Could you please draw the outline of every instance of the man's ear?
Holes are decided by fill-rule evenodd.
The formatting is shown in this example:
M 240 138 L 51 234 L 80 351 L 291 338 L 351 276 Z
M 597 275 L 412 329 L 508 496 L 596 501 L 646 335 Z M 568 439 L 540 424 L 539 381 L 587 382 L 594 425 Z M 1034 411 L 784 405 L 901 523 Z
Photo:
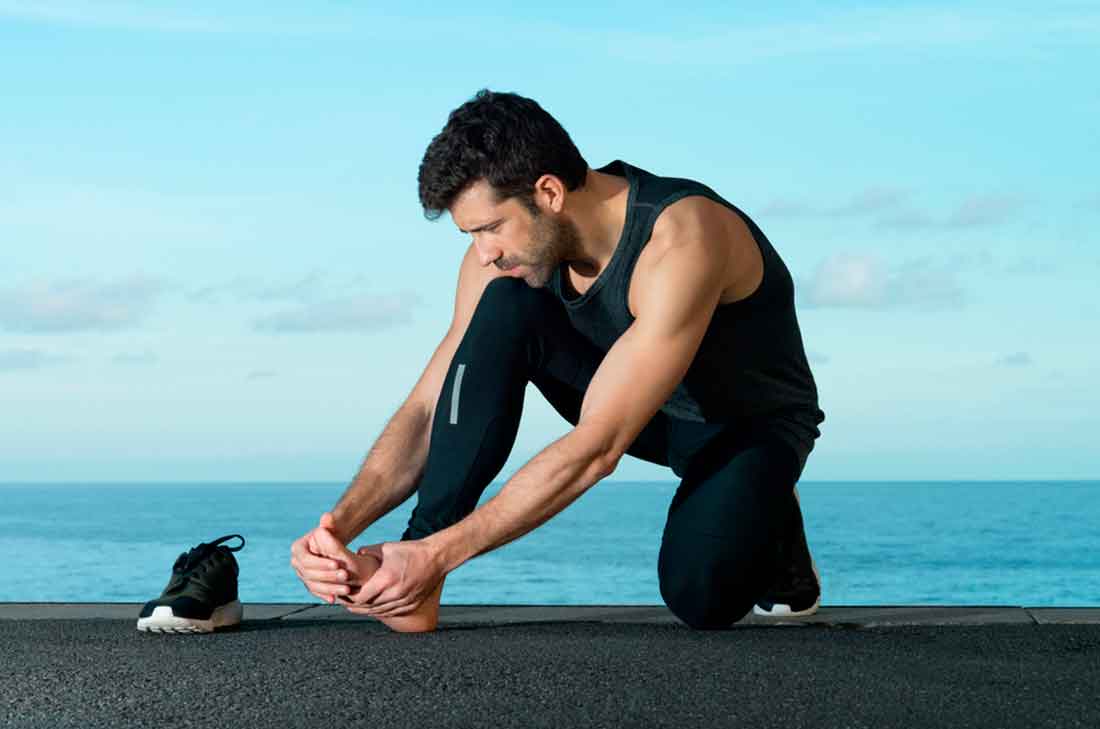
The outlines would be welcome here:
M 535 201 L 539 207 L 559 214 L 563 210 L 567 190 L 560 178 L 551 174 L 543 174 L 535 183 L 533 192 Z

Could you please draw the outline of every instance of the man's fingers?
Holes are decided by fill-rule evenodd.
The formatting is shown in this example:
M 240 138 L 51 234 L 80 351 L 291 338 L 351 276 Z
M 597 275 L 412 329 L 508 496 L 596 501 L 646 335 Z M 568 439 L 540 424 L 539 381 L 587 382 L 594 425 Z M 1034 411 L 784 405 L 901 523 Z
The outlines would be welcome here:
M 357 596 L 357 602 L 361 604 L 368 603 L 376 606 L 385 601 L 393 599 L 392 589 L 395 585 L 389 583 L 381 567 L 375 573 L 363 586 Z M 390 594 L 384 594 L 387 590 L 391 590 Z
M 343 567 L 341 563 L 337 560 L 325 557 L 318 557 L 306 554 L 292 554 L 292 564 L 297 568 L 305 570 L 321 571 L 322 570 L 337 570 Z
M 337 595 L 347 595 L 352 591 L 353 587 L 347 584 L 328 583 L 316 582 L 307 582 L 306 585 L 309 590 L 315 594 L 319 593 L 325 597 Z
M 317 546 L 326 557 L 334 558 L 351 554 L 342 543 L 337 540 L 329 530 L 322 528 L 318 528 L 313 531 L 314 540 Z
M 307 540 L 303 538 L 292 545 L 291 552 L 291 563 L 296 569 L 319 570 L 336 570 L 344 567 L 342 561 L 325 554 L 312 552 L 307 546 Z
M 296 570 L 299 576 L 303 581 L 313 583 L 338 584 L 348 584 L 349 574 L 347 570 L 340 569 L 338 570 Z

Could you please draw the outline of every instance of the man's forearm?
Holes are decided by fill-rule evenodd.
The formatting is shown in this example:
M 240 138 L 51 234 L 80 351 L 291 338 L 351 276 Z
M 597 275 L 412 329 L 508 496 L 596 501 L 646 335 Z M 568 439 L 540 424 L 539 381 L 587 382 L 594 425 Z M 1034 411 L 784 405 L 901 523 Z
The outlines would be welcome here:
M 421 477 L 426 463 L 430 436 L 431 414 L 427 409 L 415 403 L 406 403 L 392 417 L 363 462 L 358 473 L 332 511 L 337 526 L 336 537 L 347 544 L 375 521 L 401 504 L 412 494 Z
M 573 430 L 543 450 L 524 466 L 504 485 L 499 493 L 458 523 L 425 538 L 426 542 L 435 550 L 446 572 L 450 572 L 469 559 L 503 545 L 536 528 L 566 507 L 611 471 L 606 454 L 591 445 L 591 440 Z

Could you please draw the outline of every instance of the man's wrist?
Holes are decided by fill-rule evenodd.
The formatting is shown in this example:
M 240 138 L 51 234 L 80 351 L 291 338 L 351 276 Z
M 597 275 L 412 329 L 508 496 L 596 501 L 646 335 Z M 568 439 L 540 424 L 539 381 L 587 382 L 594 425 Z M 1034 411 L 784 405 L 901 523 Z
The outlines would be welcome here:
M 449 573 L 469 559 L 460 536 L 457 524 L 425 537 L 421 540 L 430 551 L 434 561 L 440 565 L 445 573 Z

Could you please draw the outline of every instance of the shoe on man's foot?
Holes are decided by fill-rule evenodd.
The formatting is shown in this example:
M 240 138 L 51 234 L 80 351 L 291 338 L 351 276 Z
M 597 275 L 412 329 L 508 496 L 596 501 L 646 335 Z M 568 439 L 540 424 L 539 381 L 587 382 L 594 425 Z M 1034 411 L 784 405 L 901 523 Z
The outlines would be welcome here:
M 138 631 L 168 633 L 208 633 L 220 628 L 238 625 L 242 619 L 243 609 L 238 597 L 238 583 L 239 567 L 232 553 L 244 548 L 245 540 L 241 535 L 234 534 L 222 537 L 210 543 L 201 543 L 187 552 L 180 554 L 173 566 L 171 579 L 160 597 L 146 603 L 141 610 L 137 624 Z M 233 538 L 240 538 L 241 544 L 235 547 L 225 547 L 222 543 Z
M 795 501 L 787 538 L 781 539 L 778 546 L 777 571 L 772 585 L 754 607 L 754 614 L 769 617 L 789 617 L 808 616 L 816 613 L 820 604 L 820 577 L 806 542 L 801 512 L 796 493 Z

